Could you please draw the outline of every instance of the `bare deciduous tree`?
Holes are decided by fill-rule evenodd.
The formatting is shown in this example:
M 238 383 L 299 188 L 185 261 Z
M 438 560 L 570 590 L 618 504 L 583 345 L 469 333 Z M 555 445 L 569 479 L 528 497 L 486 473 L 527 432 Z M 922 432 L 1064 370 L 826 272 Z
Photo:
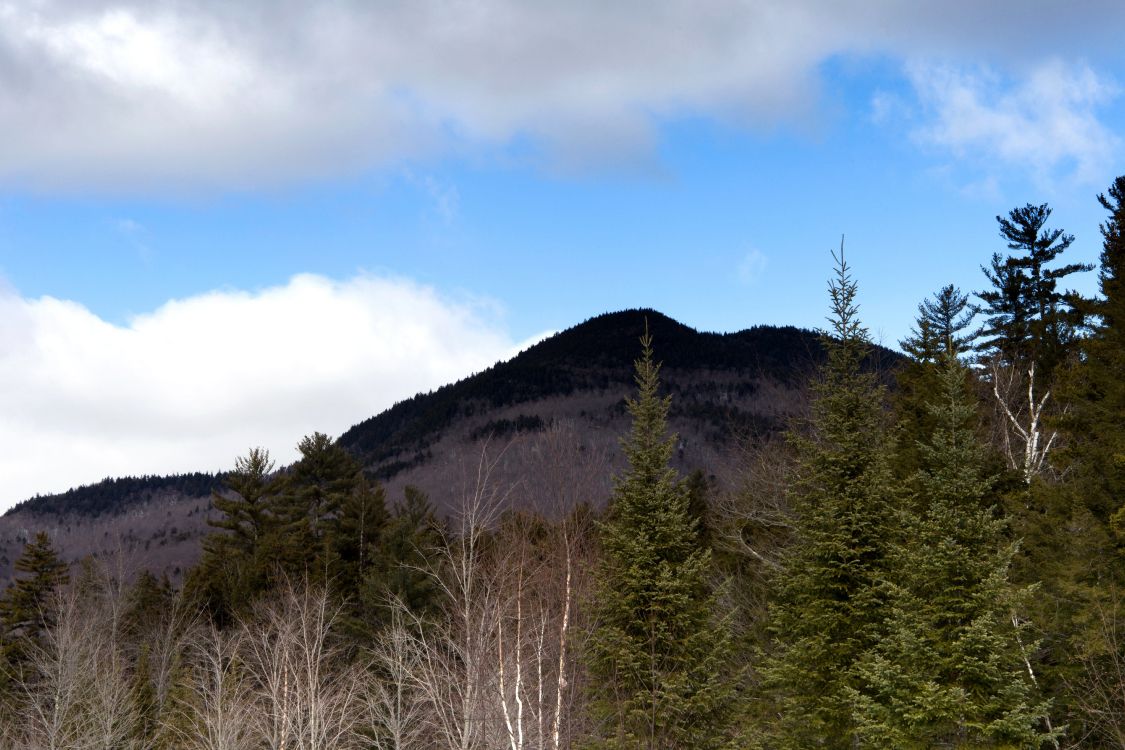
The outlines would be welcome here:
M 247 677 L 240 661 L 243 635 L 240 631 L 225 634 L 210 624 L 196 629 L 185 641 L 182 689 L 185 693 L 166 714 L 163 728 L 166 734 L 175 737 L 176 746 L 191 750 L 248 750 L 254 746 L 252 730 L 254 712 Z
M 77 750 L 126 750 L 138 746 L 135 737 L 138 713 L 131 693 L 127 670 L 120 643 L 115 637 L 116 611 L 106 603 L 112 599 L 108 591 L 88 591 L 83 594 L 72 588 L 58 593 L 57 623 L 45 633 L 43 644 L 32 652 L 32 666 L 18 684 L 23 700 L 23 718 L 18 747 Z
M 340 609 L 332 604 L 325 590 L 305 584 L 286 585 L 278 597 L 259 606 L 254 620 L 244 623 L 243 650 L 255 697 L 253 709 L 259 739 L 273 750 L 329 750 L 358 746 L 362 680 L 359 671 L 347 663 L 341 647 L 335 643 L 333 629 L 340 615 Z
M 1051 391 L 1037 384 L 1035 362 L 1028 364 L 1026 370 L 1002 364 L 997 357 L 989 362 L 989 376 L 992 392 L 1002 425 L 999 438 L 1000 446 L 1011 468 L 1020 471 L 1026 483 L 1050 468 L 1047 458 L 1057 439 L 1057 431 L 1046 427 L 1045 418 L 1051 405 Z
M 374 750 L 409 750 L 426 746 L 426 713 L 429 709 L 419 681 L 422 672 L 422 656 L 417 649 L 417 640 L 409 625 L 409 614 L 404 604 L 397 600 L 391 602 L 389 608 L 391 615 L 389 626 L 377 636 L 371 652 L 373 676 L 368 681 L 363 695 L 366 709 L 366 719 L 372 730 Z

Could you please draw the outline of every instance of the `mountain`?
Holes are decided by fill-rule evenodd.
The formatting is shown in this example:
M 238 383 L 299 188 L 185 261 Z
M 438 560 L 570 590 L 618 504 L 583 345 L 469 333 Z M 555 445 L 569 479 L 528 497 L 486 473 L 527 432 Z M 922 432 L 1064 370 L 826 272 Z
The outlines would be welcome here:
M 804 405 L 804 386 L 823 354 L 817 333 L 796 328 L 761 326 L 726 334 L 699 332 L 651 309 L 602 314 L 540 342 L 510 360 L 435 391 L 417 395 L 353 426 L 338 441 L 362 462 L 369 475 L 387 485 L 389 502 L 398 499 L 406 483 L 421 487 L 442 512 L 455 512 L 462 496 L 473 488 L 483 459 L 492 469 L 491 482 L 515 504 L 547 511 L 583 500 L 598 505 L 608 497 L 614 473 L 622 464 L 617 440 L 628 428 L 624 399 L 632 393 L 632 363 L 640 351 L 639 339 L 648 326 L 666 390 L 673 398 L 670 424 L 679 436 L 675 461 L 682 473 L 699 470 L 721 487 L 733 469 L 738 438 L 780 431 Z M 197 559 L 200 538 L 206 534 L 211 491 L 222 486 L 222 475 L 192 474 L 179 476 L 111 479 L 64 493 L 25 500 L 0 518 L 0 582 L 6 580 L 25 540 L 41 529 L 49 532 L 65 559 L 76 560 L 86 555 L 116 558 L 125 571 L 145 568 L 177 578 Z M 899 356 L 885 349 L 875 349 L 870 366 L 889 370 Z

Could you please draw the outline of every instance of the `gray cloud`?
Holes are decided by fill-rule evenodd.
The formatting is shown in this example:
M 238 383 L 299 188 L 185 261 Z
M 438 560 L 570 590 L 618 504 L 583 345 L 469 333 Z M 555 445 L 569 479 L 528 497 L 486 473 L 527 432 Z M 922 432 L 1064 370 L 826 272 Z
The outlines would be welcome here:
M 818 67 L 833 56 L 854 54 L 992 61 L 1019 71 L 1042 56 L 1121 55 L 1112 31 L 1125 24 L 1125 4 L 1112 0 L 1066 5 L 1040 0 L 1003 2 L 864 0 L 719 0 L 703 4 L 686 0 L 540 3 L 517 0 L 403 0 L 399 2 L 132 2 L 27 0 L 0 3 L 0 118 L 6 130 L 0 146 L 0 181 L 40 189 L 238 188 L 323 177 L 463 148 L 501 147 L 525 136 L 540 145 L 548 160 L 571 166 L 645 158 L 660 119 L 697 113 L 749 128 L 807 117 L 816 105 Z

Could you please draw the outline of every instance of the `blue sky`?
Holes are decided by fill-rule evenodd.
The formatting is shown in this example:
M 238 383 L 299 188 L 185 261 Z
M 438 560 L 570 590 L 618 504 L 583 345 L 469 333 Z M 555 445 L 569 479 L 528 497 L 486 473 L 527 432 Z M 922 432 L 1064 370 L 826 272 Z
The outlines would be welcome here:
M 117 3 L 0 3 L 0 305 L 0 505 L 111 475 L 223 469 L 251 445 L 264 445 L 286 462 L 301 435 L 316 429 L 335 434 L 399 399 L 478 370 L 542 335 L 608 310 L 649 305 L 699 329 L 730 331 L 761 323 L 821 325 L 832 250 L 842 234 L 861 289 L 862 316 L 876 339 L 891 346 L 906 333 L 919 300 L 947 283 L 979 290 L 990 253 L 1001 249 L 994 216 L 1027 202 L 1050 202 L 1054 224 L 1077 235 L 1070 260 L 1095 261 L 1100 247 L 1098 193 L 1125 169 L 1125 59 L 1115 31 L 1125 27 L 1125 5 L 1118 2 L 829 2 L 825 0 L 538 4 L 499 0 L 393 3 Z

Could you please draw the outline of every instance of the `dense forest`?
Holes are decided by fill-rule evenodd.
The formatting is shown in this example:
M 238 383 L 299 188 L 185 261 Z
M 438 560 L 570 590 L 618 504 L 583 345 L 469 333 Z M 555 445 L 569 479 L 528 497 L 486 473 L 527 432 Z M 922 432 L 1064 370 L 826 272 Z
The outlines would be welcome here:
M 981 290 L 970 293 L 945 285 L 921 304 L 901 362 L 879 357 L 860 315 L 861 291 L 841 245 L 828 287 L 829 326 L 820 339 L 807 409 L 784 431 L 748 431 L 737 446 L 743 481 L 729 492 L 671 468 L 678 442 L 666 426 L 679 394 L 665 391 L 660 371 L 692 356 L 661 328 L 635 330 L 634 395 L 625 402 L 632 429 L 620 439 L 626 463 L 605 509 L 594 505 L 583 477 L 600 478 L 606 464 L 565 430 L 529 415 L 494 424 L 470 462 L 456 511 L 447 517 L 414 487 L 393 498 L 365 468 L 372 447 L 395 435 L 421 452 L 429 433 L 475 398 L 520 403 L 498 364 L 480 394 L 451 387 L 426 424 L 406 425 L 395 408 L 336 440 L 316 432 L 299 442 L 300 460 L 280 471 L 265 450 L 250 448 L 211 496 L 216 513 L 199 563 L 179 586 L 96 559 L 71 572 L 42 533 L 29 540 L 16 566 L 19 576 L 0 598 L 0 748 L 512 748 L 1125 748 L 1125 636 L 1117 633 L 1125 558 L 1125 176 L 1097 198 L 1107 212 L 1099 267 L 1067 262 L 1072 236 L 1049 225 L 1050 207 L 1028 204 L 996 219 L 1003 249 L 984 259 Z M 550 503 L 530 509 L 494 478 L 510 436 L 532 432 L 541 461 L 530 481 Z M 531 365 L 542 390 L 571 388 L 583 371 L 551 365 L 576 356 L 545 347 Z M 1065 288 L 1069 276 L 1097 270 L 1100 294 L 1086 299 Z M 592 363 L 619 353 L 593 348 L 580 354 Z M 731 360 L 714 369 L 772 366 Z

